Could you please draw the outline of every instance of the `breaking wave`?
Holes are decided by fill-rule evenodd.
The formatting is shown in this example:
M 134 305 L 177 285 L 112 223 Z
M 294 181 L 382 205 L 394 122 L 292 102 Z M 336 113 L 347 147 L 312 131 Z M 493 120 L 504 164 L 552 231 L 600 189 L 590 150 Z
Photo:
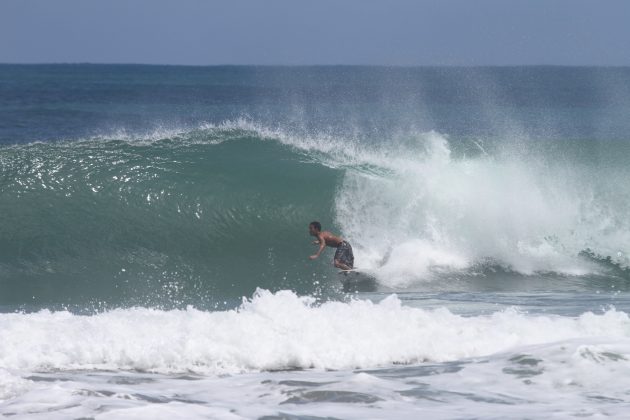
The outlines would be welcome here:
M 373 141 L 321 132 L 311 135 L 262 126 L 246 119 L 183 130 L 163 130 L 140 136 L 124 132 L 83 140 L 0 147 L 1 176 L 0 269 L 4 304 L 32 301 L 44 303 L 96 299 L 126 305 L 155 305 L 165 300 L 186 303 L 210 302 L 247 295 L 258 286 L 275 290 L 286 288 L 312 294 L 314 277 L 333 273 L 328 261 L 309 262 L 305 257 L 311 252 L 305 226 L 314 218 L 351 240 L 359 267 L 372 271 L 382 284 L 397 287 L 425 281 L 445 273 L 478 274 L 497 267 L 526 276 L 538 273 L 555 273 L 562 276 L 599 275 L 627 276 L 630 224 L 625 214 L 630 205 L 630 188 L 617 180 L 628 179 L 628 170 L 624 162 L 593 160 L 578 141 L 565 148 L 538 143 L 525 149 L 515 140 L 453 139 L 441 133 L 393 133 L 389 139 Z M 614 157 L 613 144 L 606 149 Z

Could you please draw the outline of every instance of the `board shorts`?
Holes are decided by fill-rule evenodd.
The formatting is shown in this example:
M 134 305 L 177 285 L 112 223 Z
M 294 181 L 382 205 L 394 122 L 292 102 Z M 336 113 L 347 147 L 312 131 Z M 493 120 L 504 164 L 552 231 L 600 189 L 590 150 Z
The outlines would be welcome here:
M 347 241 L 342 241 L 337 248 L 334 256 L 334 260 L 340 262 L 345 265 L 350 266 L 348 267 L 353 268 L 354 264 L 354 257 L 351 245 Z

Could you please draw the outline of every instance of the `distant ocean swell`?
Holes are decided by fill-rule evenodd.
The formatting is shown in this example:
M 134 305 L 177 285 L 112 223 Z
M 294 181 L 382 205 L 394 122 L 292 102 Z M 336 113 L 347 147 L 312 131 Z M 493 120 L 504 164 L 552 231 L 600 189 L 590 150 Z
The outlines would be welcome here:
M 82 297 L 100 299 L 123 305 L 154 305 L 166 300 L 185 303 L 215 303 L 225 297 L 249 296 L 256 286 L 312 292 L 313 273 L 331 273 L 329 261 L 307 262 L 310 248 L 305 225 L 314 218 L 347 237 L 353 243 L 360 266 L 374 270 L 382 283 L 397 287 L 428 279 L 445 272 L 481 273 L 488 267 L 497 267 L 525 275 L 548 272 L 570 276 L 596 274 L 626 277 L 629 263 L 630 224 L 625 214 L 630 206 L 630 187 L 611 181 L 628 175 L 621 164 L 598 169 L 578 152 L 579 144 L 522 151 L 518 142 L 506 142 L 508 146 L 472 139 L 454 139 L 439 133 L 393 133 L 390 139 L 373 142 L 337 137 L 332 134 L 298 135 L 240 120 L 217 125 L 204 125 L 188 130 L 163 130 L 143 136 L 123 132 L 84 140 L 5 146 L 1 147 L 0 212 L 0 269 L 4 302 L 61 303 Z

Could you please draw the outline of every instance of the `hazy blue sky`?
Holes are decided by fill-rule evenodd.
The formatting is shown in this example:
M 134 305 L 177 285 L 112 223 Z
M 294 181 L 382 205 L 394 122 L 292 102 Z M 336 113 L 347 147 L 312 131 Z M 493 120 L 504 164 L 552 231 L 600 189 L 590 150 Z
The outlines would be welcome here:
M 372 64 L 395 65 L 487 65 L 532 64 L 595 65 L 630 65 L 630 0 L 389 0 L 311 0 L 102 0 L 0 0 L 0 62 L 75 62 L 195 64 Z

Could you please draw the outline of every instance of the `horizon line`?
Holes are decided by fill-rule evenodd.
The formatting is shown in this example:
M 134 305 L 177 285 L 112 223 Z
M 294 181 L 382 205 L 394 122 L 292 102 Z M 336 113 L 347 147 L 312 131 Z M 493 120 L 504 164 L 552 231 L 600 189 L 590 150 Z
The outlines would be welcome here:
M 342 64 L 333 64 L 329 63 L 325 64 L 265 64 L 245 63 L 233 64 L 235 63 L 207 64 L 155 63 L 129 62 L 115 62 L 63 61 L 55 62 L 0 62 L 0 65 L 34 66 L 53 65 L 85 65 L 134 66 L 157 66 L 184 67 L 369 67 L 392 68 L 477 68 L 500 67 L 558 67 L 581 68 L 587 67 L 610 68 L 629 68 L 630 64 Z

